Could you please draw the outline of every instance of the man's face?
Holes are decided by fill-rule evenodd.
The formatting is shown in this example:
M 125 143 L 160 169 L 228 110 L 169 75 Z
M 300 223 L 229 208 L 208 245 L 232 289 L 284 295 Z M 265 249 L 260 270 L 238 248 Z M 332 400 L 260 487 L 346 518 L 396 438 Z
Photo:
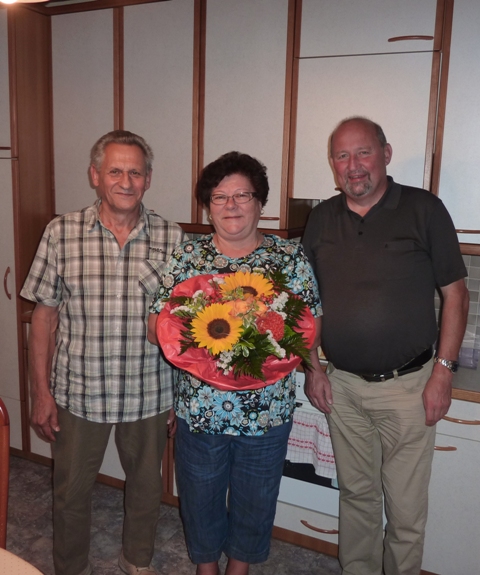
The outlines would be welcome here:
M 376 203 L 387 189 L 387 180 L 386 167 L 391 160 L 392 150 L 388 143 L 383 148 L 378 139 L 374 128 L 370 124 L 357 120 L 353 120 L 342 125 L 334 135 L 331 145 L 331 152 L 330 163 L 334 171 L 337 183 L 346 194 L 356 203 L 362 203 L 366 201 Z
M 102 212 L 113 216 L 133 214 L 139 211 L 139 207 L 145 192 L 150 187 L 151 171 L 147 173 L 144 155 L 141 149 L 137 146 L 111 143 L 106 147 L 103 161 L 99 171 L 92 165 L 90 169 L 92 180 L 102 201 Z

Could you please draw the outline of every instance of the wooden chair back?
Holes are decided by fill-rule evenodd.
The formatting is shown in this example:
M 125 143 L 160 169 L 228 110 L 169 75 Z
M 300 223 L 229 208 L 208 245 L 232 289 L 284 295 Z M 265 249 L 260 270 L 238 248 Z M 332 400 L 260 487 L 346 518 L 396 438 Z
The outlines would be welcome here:
M 7 515 L 8 509 L 9 470 L 9 459 L 10 455 L 9 451 L 10 443 L 10 426 L 8 410 L 0 397 L 0 547 L 6 548 Z

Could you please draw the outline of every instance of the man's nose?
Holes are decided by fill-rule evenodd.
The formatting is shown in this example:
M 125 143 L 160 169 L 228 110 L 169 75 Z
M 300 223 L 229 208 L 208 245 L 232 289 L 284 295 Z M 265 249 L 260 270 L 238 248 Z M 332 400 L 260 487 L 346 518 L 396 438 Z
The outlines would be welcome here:
M 359 163 L 358 159 L 356 155 L 353 154 L 349 157 L 348 162 L 348 169 L 351 170 L 355 170 L 359 164 Z
M 120 186 L 125 189 L 129 189 L 131 186 L 131 179 L 130 175 L 128 171 L 123 171 L 120 180 Z

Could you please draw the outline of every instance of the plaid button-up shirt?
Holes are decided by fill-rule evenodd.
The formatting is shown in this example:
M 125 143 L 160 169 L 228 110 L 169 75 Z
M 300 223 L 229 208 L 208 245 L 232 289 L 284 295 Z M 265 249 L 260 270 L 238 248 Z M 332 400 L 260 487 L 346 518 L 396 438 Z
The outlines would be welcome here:
M 147 327 L 150 303 L 157 288 L 166 259 L 184 236 L 181 228 L 141 206 L 141 217 L 121 250 L 112 233 L 102 225 L 98 217 L 98 202 L 92 206 L 58 217 L 48 224 L 21 294 L 26 299 L 59 308 L 59 323 L 51 377 L 51 389 L 57 404 L 74 414 L 91 421 L 112 423 L 137 421 L 156 415 L 170 408 L 173 402 L 173 371 L 163 359 L 158 348 L 147 341 Z

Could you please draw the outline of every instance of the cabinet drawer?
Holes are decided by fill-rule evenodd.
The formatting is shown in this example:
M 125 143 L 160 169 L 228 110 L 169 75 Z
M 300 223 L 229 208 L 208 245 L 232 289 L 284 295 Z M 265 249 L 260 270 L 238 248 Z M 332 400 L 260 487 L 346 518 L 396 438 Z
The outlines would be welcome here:
M 295 532 L 336 544 L 338 541 L 338 518 L 328 515 L 312 511 L 304 508 L 291 505 L 278 501 L 274 525 Z M 327 531 L 327 533 L 317 531 L 316 529 Z
M 446 436 L 462 438 L 468 439 L 480 442 L 480 408 L 480 404 L 461 400 L 452 400 L 451 406 L 447 414 L 447 417 L 461 421 L 459 422 L 453 422 L 443 419 L 437 425 L 437 435 L 441 434 Z M 474 422 L 475 420 L 478 424 L 461 423 L 464 422 Z M 439 439 L 437 438 L 436 444 L 439 445 Z

